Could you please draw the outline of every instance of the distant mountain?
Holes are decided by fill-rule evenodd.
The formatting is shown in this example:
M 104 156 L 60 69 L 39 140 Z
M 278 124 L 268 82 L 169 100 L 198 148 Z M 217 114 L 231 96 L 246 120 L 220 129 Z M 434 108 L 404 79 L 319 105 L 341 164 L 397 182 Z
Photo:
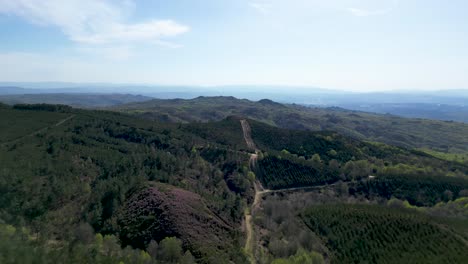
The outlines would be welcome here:
M 33 94 L 38 93 L 38 90 L 34 89 L 27 89 L 19 87 L 9 86 L 3 86 L 5 87 L 0 87 L 0 95 L 9 95 L 24 94 L 28 94 L 26 93 Z
M 430 148 L 434 150 L 445 152 L 461 152 L 468 151 L 468 124 L 452 122 L 421 119 L 411 119 L 399 117 L 392 115 L 386 115 L 347 110 L 342 108 L 314 108 L 291 104 L 279 104 L 269 100 L 263 100 L 256 102 L 245 99 L 237 99 L 233 97 L 199 97 L 195 99 L 187 100 L 180 99 L 166 100 L 157 99 L 145 102 L 127 104 L 113 108 L 114 110 L 133 114 L 148 119 L 169 122 L 204 122 L 221 120 L 231 115 L 243 116 L 283 128 L 301 130 L 330 130 L 362 140 L 376 141 L 409 148 Z
M 0 95 L 0 102 L 11 105 L 16 104 L 36 104 L 40 103 L 53 104 L 61 104 L 84 108 L 93 108 L 113 106 L 128 103 L 146 101 L 152 99 L 149 97 L 139 95 L 123 94 L 19 94 L 13 95 Z M 11 89 L 12 92 L 19 91 L 18 89 Z
M 425 91 L 356 92 L 352 92 L 333 89 L 326 89 L 315 87 L 282 86 L 274 85 L 240 85 L 206 86 L 173 85 L 119 84 L 85 83 L 64 83 L 50 82 L 44 83 L 0 82 L 0 94 L 13 94 L 60 93 L 120 93 L 139 94 L 164 99 L 172 99 L 176 98 L 191 99 L 201 96 L 232 96 L 254 100 L 259 100 L 265 98 L 284 103 L 292 103 L 331 106 L 340 106 L 347 103 L 355 104 L 370 103 L 376 104 L 391 103 L 425 103 L 467 105 L 468 90 Z
M 352 92 L 318 88 L 313 87 L 274 86 L 236 85 L 206 87 L 198 86 L 139 85 L 116 84 L 45 83 L 0 83 L 0 95 L 39 94 L 76 94 L 80 93 L 93 94 L 131 94 L 163 99 L 191 99 L 201 96 L 232 96 L 257 101 L 265 98 L 282 103 L 291 103 L 321 107 L 339 107 L 354 110 L 396 115 L 406 117 L 423 118 L 463 122 L 467 122 L 468 116 L 468 90 L 422 91 L 362 92 Z
M 356 104 L 349 103 L 339 105 L 347 109 L 386 114 L 391 114 L 404 117 L 433 119 L 451 121 L 455 121 L 468 123 L 468 105 L 453 105 L 429 103 L 392 103 L 374 104 L 370 103 Z
M 164 98 L 173 98 L 181 96 L 183 98 L 193 98 L 202 94 L 208 93 L 217 94 L 217 91 L 206 90 L 200 87 L 180 86 L 161 86 L 139 85 L 122 85 L 100 84 L 84 84 L 62 83 L 0 83 L 0 95 L 17 94 L 33 94 L 82 93 L 117 94 L 115 93 L 153 96 L 158 95 Z

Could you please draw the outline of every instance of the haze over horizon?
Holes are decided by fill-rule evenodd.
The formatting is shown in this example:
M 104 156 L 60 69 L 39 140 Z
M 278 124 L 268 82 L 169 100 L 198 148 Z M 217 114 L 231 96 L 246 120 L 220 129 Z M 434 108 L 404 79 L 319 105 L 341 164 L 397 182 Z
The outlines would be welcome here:
M 72 0 L 66 1 L 0 0 L 0 82 L 56 82 L 205 86 L 238 85 L 259 85 L 297 87 L 317 87 L 325 89 L 353 91 L 389 91 L 394 90 L 428 91 L 468 88 L 468 80 L 465 76 L 468 69 L 468 19 L 465 14 L 468 3 L 458 0 L 449 2 L 413 0 L 407 1 L 391 0 L 373 1 L 369 0 L 319 1 L 294 0 L 290 1 L 272 0 L 207 0 L 194 2 L 186 0 L 162 1 L 112 1 Z

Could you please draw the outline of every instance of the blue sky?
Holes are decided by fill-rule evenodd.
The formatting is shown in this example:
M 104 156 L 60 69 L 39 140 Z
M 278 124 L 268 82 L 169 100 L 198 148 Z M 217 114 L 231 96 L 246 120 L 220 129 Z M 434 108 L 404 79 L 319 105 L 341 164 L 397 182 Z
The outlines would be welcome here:
M 305 87 L 317 87 L 358 91 L 462 89 L 468 88 L 468 2 L 463 0 L 277 0 L 114 0 L 0 0 L 0 81 L 33 81 L 92 82 L 179 85 L 283 85 Z

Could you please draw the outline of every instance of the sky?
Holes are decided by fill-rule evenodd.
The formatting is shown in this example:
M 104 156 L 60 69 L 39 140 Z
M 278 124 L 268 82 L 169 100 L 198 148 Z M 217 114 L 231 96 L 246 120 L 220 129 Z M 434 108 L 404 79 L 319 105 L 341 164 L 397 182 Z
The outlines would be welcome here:
M 356 91 L 468 89 L 468 1 L 460 0 L 197 0 L 0 0 L 0 82 L 31 82 L 54 81 L 62 82 L 213 86 L 222 85 L 255 85 L 296 86 L 303 90 L 315 87 Z

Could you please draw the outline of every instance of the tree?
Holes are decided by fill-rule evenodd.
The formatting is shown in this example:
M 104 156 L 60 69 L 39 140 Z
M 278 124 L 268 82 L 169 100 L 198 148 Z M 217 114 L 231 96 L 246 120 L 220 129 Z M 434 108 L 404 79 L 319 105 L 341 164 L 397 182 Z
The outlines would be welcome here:
M 181 260 L 182 256 L 182 242 L 178 239 L 174 237 L 169 237 L 162 240 L 159 245 L 159 250 L 158 259 L 162 261 L 164 263 L 177 263 Z
M 451 201 L 453 198 L 453 192 L 449 190 L 445 190 L 447 191 L 444 191 L 443 196 L 445 202 Z
M 181 264 L 195 264 L 196 262 L 195 263 L 195 258 L 193 256 L 190 251 L 186 251 L 183 257 L 181 258 L 180 263 Z
M 314 165 L 319 166 L 322 162 L 321 158 L 319 154 L 314 154 L 311 158 L 312 161 Z
M 325 263 L 323 256 L 316 252 L 308 252 L 305 250 L 301 248 L 302 249 L 299 249 L 295 255 L 291 256 L 287 259 L 277 259 L 272 262 L 272 264 L 321 264 Z
M 338 183 L 337 190 L 339 194 L 340 195 L 345 196 L 349 195 L 349 188 L 347 183 L 341 181 Z
M 358 180 L 364 177 L 370 176 L 369 175 L 371 170 L 369 162 L 366 160 L 361 160 L 357 161 L 350 161 L 346 163 L 342 170 L 345 174 L 346 175 L 348 180 Z
M 249 171 L 247 176 L 249 180 L 249 181 L 254 182 L 256 178 L 255 173 L 251 171 Z
M 76 228 L 75 233 L 75 238 L 79 241 L 88 244 L 94 241 L 94 231 L 92 227 L 87 223 L 82 223 Z
M 107 235 L 103 237 L 102 252 L 103 250 L 105 256 L 112 257 L 117 257 L 121 249 L 120 245 L 117 238 L 115 236 L 111 235 Z
M 464 189 L 460 191 L 459 194 L 460 197 L 468 197 L 468 189 Z
M 308 164 L 315 169 L 319 171 L 323 170 L 322 169 L 322 160 L 319 154 L 315 153 L 317 154 L 312 155 L 312 157 L 308 160 Z
M 331 161 L 330 159 L 329 166 L 330 171 L 334 172 L 338 172 L 339 170 L 339 166 L 340 166 L 339 162 L 335 159 L 332 159 Z
M 158 252 L 159 246 L 157 242 L 153 240 L 150 240 L 152 241 L 148 244 L 147 251 L 150 255 L 152 258 L 156 259 L 158 255 Z

